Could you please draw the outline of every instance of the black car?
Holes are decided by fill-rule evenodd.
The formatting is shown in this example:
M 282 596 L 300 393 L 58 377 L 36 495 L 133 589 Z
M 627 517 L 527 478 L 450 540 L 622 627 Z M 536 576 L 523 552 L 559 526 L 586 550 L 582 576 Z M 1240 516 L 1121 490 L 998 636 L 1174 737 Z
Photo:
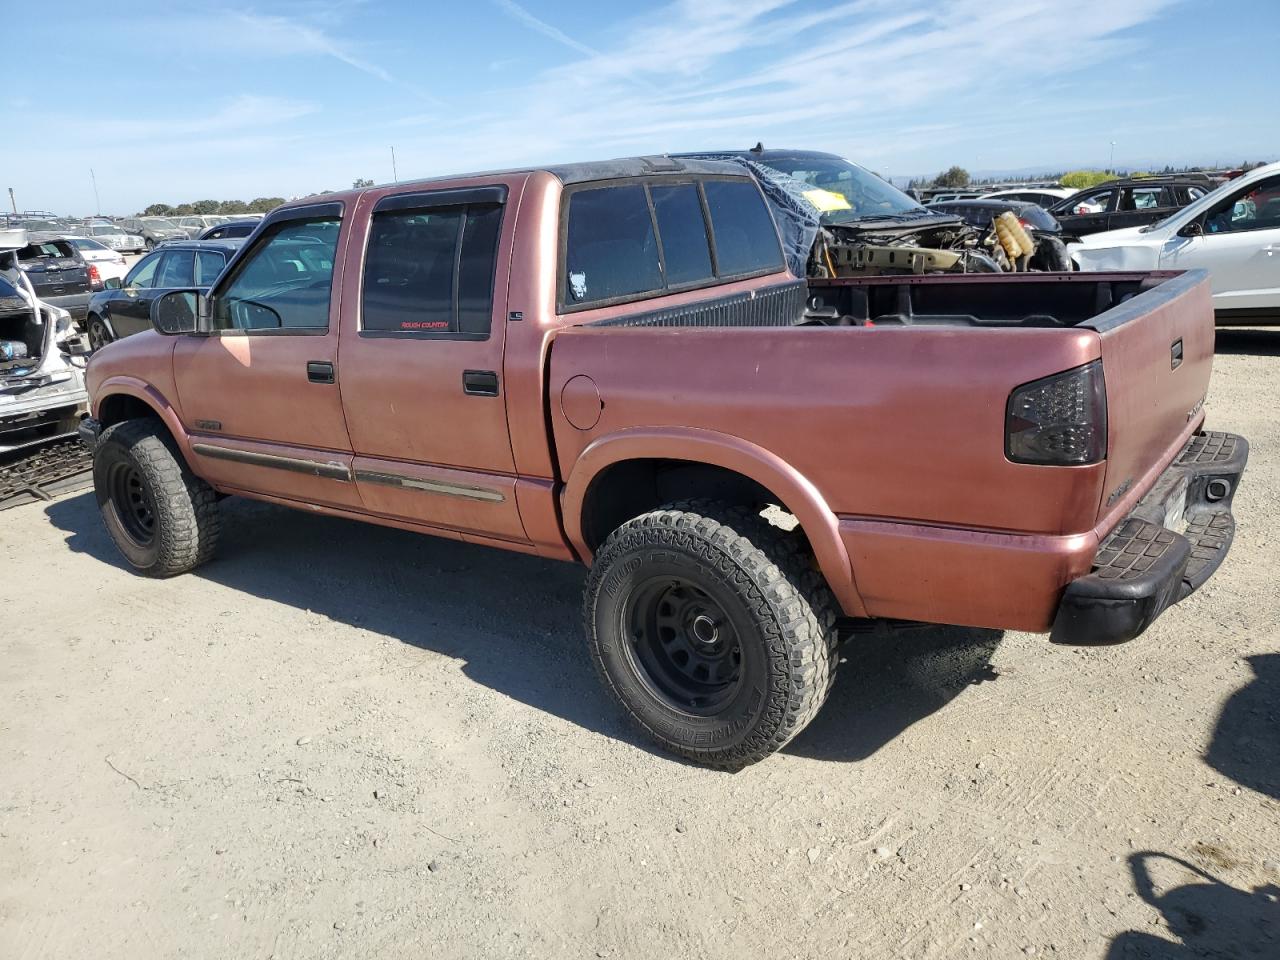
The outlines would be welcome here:
M 1034 203 L 1010 199 L 993 198 L 989 199 L 969 199 L 941 201 L 930 204 L 930 209 L 960 215 L 967 224 L 982 229 L 989 227 L 992 220 L 1005 211 L 1010 211 L 1017 217 L 1023 226 L 1041 233 L 1058 234 L 1062 232 L 1062 227 L 1054 217 L 1042 207 Z
M 1074 237 L 1111 230 L 1142 225 L 1163 219 L 1214 189 L 1216 184 L 1205 175 L 1195 176 L 1126 178 L 1110 181 L 1080 191 L 1048 209 L 1062 226 L 1064 234 Z
M 165 244 L 139 260 L 122 281 L 108 280 L 103 291 L 93 295 L 88 304 L 87 331 L 91 348 L 96 350 L 110 342 L 151 328 L 150 311 L 152 301 L 173 289 L 209 288 L 242 243 L 238 240 L 216 240 L 212 241 L 178 241 Z
M 198 236 L 198 240 L 241 239 L 248 237 L 259 224 L 260 220 L 246 220 L 232 221 L 222 224 L 218 224 L 205 228 Z
M 101 288 L 101 281 L 94 285 L 93 278 L 97 271 L 90 268 L 74 244 L 63 238 L 30 233 L 27 245 L 18 251 L 17 258 L 19 266 L 27 276 L 38 298 L 48 304 L 64 309 L 77 321 L 84 320 L 92 291 Z

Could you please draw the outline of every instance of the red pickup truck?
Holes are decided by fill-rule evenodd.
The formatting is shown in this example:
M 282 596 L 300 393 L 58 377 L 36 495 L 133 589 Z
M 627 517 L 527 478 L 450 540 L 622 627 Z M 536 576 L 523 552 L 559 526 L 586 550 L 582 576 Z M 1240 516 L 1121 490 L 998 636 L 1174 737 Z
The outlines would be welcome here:
M 886 618 L 1048 632 L 1064 643 L 1113 643 L 1133 638 L 1216 569 L 1233 539 L 1232 498 L 1248 454 L 1243 438 L 1202 430 L 1215 336 L 1208 284 L 1202 274 L 1066 274 L 891 276 L 812 280 L 788 272 L 773 218 L 756 182 L 734 162 L 643 158 L 380 186 L 291 203 L 268 215 L 210 290 L 166 293 L 152 305 L 153 330 L 106 346 L 88 364 L 93 417 L 83 423 L 104 523 L 129 564 L 151 577 L 181 574 L 212 557 L 219 532 L 218 498 L 231 494 L 590 565 L 584 610 L 591 659 L 627 713 L 660 743 L 689 758 L 730 770 L 760 759 L 795 737 L 822 704 L 832 684 L 839 618 Z

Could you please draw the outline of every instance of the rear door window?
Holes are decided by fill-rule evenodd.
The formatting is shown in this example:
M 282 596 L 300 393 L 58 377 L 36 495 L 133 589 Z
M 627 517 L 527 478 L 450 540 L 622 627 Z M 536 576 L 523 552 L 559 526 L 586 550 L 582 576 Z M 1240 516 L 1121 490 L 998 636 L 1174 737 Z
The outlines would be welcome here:
M 225 258 L 221 253 L 210 251 L 198 251 L 196 255 L 194 285 L 200 287 L 211 286 L 221 272 L 225 265 Z
M 708 180 L 703 183 L 714 239 L 718 274 L 722 278 L 783 269 L 782 252 L 775 225 L 756 184 L 747 180 Z
M 431 334 L 469 339 L 485 339 L 490 335 L 497 250 L 503 207 L 499 204 L 472 205 L 375 212 L 370 232 L 363 280 L 361 330 L 368 333 Z

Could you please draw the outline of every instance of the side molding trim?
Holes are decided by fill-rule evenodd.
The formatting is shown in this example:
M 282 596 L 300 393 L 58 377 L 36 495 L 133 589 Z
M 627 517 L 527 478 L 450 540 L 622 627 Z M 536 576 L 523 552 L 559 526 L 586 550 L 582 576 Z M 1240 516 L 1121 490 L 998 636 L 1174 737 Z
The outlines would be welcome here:
M 346 465 L 335 461 L 317 461 L 242 450 L 196 442 L 191 447 L 195 453 L 212 458 L 242 463 L 250 465 L 278 469 L 346 482 L 352 482 L 351 474 Z
M 379 471 L 363 470 L 355 470 L 354 477 L 357 482 L 364 482 L 474 500 L 498 503 L 504 502 L 506 498 L 503 493 L 487 488 L 470 486 Z

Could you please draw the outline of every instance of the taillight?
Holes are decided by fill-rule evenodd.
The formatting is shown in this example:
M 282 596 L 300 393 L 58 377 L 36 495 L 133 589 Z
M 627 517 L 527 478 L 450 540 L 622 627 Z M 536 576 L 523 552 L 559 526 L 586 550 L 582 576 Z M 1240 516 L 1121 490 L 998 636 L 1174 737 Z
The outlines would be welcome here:
M 103 283 L 100 273 L 96 265 L 89 263 L 87 266 L 87 271 L 91 287 L 95 289 L 102 289 Z
M 1101 359 L 1082 366 L 1019 386 L 1011 393 L 1006 410 L 1006 456 L 1012 461 L 1020 463 L 1054 465 L 1092 464 L 1105 459 L 1107 445 L 1107 413 L 1105 387 Z

